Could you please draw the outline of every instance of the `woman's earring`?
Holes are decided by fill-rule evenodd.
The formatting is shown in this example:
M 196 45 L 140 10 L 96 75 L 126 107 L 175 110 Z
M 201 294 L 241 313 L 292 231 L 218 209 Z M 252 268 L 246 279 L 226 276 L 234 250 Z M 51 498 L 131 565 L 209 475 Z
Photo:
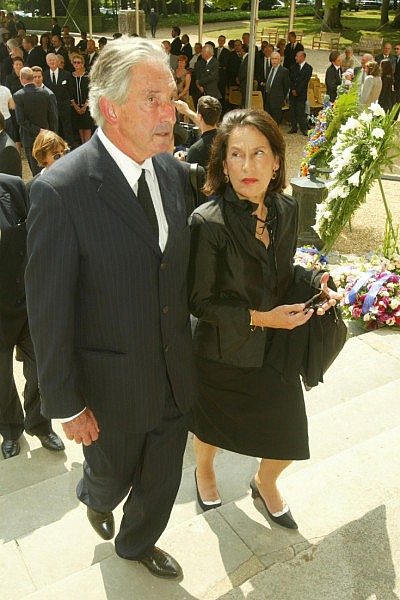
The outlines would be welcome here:
M 229 180 L 229 175 L 225 174 L 224 177 L 226 185 L 227 184 L 229 183 L 230 179 Z
M 278 169 L 273 169 L 273 172 L 271 178 L 273 180 L 275 180 L 277 176 L 277 173 Z

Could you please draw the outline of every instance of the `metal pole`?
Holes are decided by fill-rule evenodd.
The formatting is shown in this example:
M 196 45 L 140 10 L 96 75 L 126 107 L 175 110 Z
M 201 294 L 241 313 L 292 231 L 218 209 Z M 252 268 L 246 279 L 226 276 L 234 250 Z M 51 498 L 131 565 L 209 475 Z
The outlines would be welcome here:
M 200 0 L 199 3 L 199 21 L 198 38 L 198 42 L 202 44 L 203 30 L 203 22 L 204 4 L 204 0 Z
M 250 29 L 250 36 L 248 58 L 247 78 L 246 85 L 246 90 L 245 107 L 247 108 L 251 107 L 251 102 L 252 96 L 254 75 L 255 53 L 255 48 L 256 32 L 258 17 L 258 0 L 251 0 Z
M 291 0 L 290 5 L 289 23 L 288 28 L 288 32 L 293 31 L 294 27 L 295 13 L 295 7 L 296 5 L 295 0 Z
M 53 19 L 56 15 L 55 8 L 55 0 L 51 0 L 51 13 Z
M 140 35 L 139 28 L 139 0 L 135 0 L 135 24 L 136 34 L 139 35 Z
M 91 0 L 87 0 L 88 12 L 88 26 L 89 32 L 88 30 L 89 36 L 90 40 L 91 39 L 93 34 L 92 12 L 92 4 Z

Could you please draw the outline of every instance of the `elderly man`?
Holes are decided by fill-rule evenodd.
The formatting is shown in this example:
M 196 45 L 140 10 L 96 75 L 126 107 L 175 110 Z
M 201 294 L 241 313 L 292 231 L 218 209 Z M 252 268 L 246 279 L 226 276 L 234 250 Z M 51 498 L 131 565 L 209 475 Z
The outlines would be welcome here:
M 218 86 L 219 78 L 219 66 L 218 61 L 214 56 L 214 47 L 210 44 L 204 44 L 202 51 L 202 56 L 203 60 L 196 63 L 195 72 L 196 85 L 201 95 L 202 94 L 212 96 L 218 99 L 221 99 L 221 93 Z
M 283 113 L 282 109 L 285 103 L 290 87 L 290 80 L 289 71 L 284 67 L 280 65 L 280 54 L 274 51 L 271 55 L 271 68 L 266 79 L 265 92 L 265 109 L 279 125 L 283 119 Z
M 23 88 L 14 94 L 15 109 L 16 119 L 19 126 L 21 139 L 31 171 L 33 176 L 40 172 L 40 168 L 32 155 L 32 148 L 36 137 L 41 129 L 48 129 L 57 132 L 58 118 L 56 103 L 51 100 L 49 92 L 35 86 L 32 69 L 28 67 L 23 67 L 20 72 L 20 80 Z
M 74 137 L 71 119 L 71 100 L 73 97 L 73 88 L 74 84 L 72 75 L 66 70 L 59 68 L 58 64 L 57 57 L 54 53 L 48 53 L 46 57 L 46 61 L 49 68 L 44 75 L 44 83 L 54 94 L 57 100 L 58 114 L 58 131 L 62 138 L 72 147 L 74 142 Z
M 99 127 L 92 139 L 50 168 L 32 185 L 28 229 L 28 261 L 26 279 L 30 327 L 37 357 L 44 416 L 64 418 L 63 428 L 68 438 L 84 445 L 84 472 L 77 489 L 78 497 L 87 507 L 89 522 L 104 540 L 114 536 L 113 509 L 127 496 L 120 530 L 114 542 L 118 556 L 144 564 L 155 576 L 179 578 L 182 570 L 175 560 L 154 545 L 166 526 L 180 482 L 183 454 L 187 437 L 187 414 L 196 396 L 186 284 L 189 247 L 187 216 L 194 207 L 188 171 L 169 154 L 175 118 L 176 86 L 163 49 L 146 39 L 121 37 L 104 47 L 91 72 L 90 111 Z

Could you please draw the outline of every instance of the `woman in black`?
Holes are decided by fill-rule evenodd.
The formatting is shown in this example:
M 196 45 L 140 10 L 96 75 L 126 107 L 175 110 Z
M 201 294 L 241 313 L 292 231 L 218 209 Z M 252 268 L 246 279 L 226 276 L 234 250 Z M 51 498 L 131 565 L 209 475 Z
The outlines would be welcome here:
M 390 59 L 384 59 L 380 62 L 382 85 L 382 87 L 378 102 L 386 112 L 390 111 L 394 104 L 394 91 L 393 93 L 394 77 L 393 72 L 392 63 Z
M 189 276 L 190 309 L 198 319 L 194 334 L 194 343 L 199 376 L 200 400 L 193 410 L 191 428 L 195 436 L 197 498 L 204 511 L 221 505 L 212 462 L 218 447 L 253 456 L 262 457 L 260 467 L 251 484 L 253 497 L 260 497 L 273 520 L 286 527 L 298 528 L 276 485 L 277 476 L 294 460 L 309 459 L 307 420 L 299 374 L 280 373 L 268 358 L 275 331 L 301 328 L 315 313 L 322 314 L 334 304 L 336 295 L 327 289 L 328 274 L 321 275 L 319 285 L 328 293 L 319 309 L 307 310 L 304 303 L 285 303 L 296 274 L 311 280 L 311 275 L 301 268 L 294 271 L 293 256 L 296 248 L 298 211 L 296 200 L 281 193 L 285 183 L 285 144 L 279 128 L 270 116 L 263 111 L 239 109 L 226 114 L 213 144 L 205 190 L 207 196 L 214 195 L 215 199 L 197 208 L 191 218 L 192 243 Z M 304 300 L 316 293 L 307 282 Z
M 72 122 L 74 130 L 78 132 L 82 144 L 90 139 L 94 122 L 90 114 L 88 102 L 89 90 L 89 78 L 85 68 L 84 60 L 82 56 L 77 54 L 73 54 L 72 59 L 74 70 L 72 74 L 74 85 L 74 93 L 71 101 L 72 109 Z

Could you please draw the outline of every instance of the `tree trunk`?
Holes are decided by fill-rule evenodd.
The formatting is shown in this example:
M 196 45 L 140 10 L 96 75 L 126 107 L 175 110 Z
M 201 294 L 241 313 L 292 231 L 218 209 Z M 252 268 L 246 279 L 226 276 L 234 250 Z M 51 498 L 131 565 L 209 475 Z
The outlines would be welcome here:
M 324 16 L 323 22 L 322 29 L 328 31 L 337 29 L 339 31 L 342 27 L 340 19 L 340 11 L 338 6 L 333 6 L 329 7 L 325 5 Z
M 159 11 L 158 9 L 159 14 L 163 14 L 164 16 L 168 16 L 168 12 L 166 2 L 165 0 L 159 0 Z
M 389 0 L 382 0 L 381 12 L 380 23 L 381 25 L 385 25 L 389 20 Z
M 323 0 L 315 0 L 315 9 L 316 13 L 321 14 L 323 11 Z M 315 15 L 315 18 L 317 18 L 317 15 Z

